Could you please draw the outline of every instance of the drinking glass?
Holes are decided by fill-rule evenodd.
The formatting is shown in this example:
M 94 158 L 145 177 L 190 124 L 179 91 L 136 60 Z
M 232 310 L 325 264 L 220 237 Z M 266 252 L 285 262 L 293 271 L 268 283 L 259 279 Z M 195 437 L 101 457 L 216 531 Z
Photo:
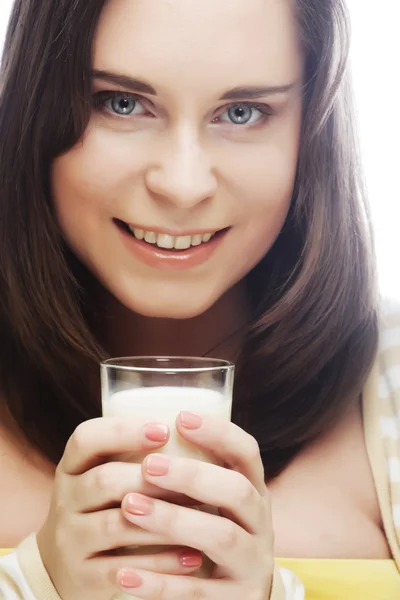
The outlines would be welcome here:
M 101 363 L 101 384 L 103 416 L 136 416 L 148 422 L 157 422 L 167 424 L 170 429 L 170 437 L 166 445 L 154 452 L 175 456 L 188 457 L 215 464 L 217 460 L 213 454 L 200 449 L 183 439 L 178 432 L 175 425 L 176 419 L 181 411 L 186 411 L 217 416 L 230 422 L 231 417 L 234 371 L 234 365 L 227 361 L 217 359 L 200 357 L 128 357 L 110 359 Z M 150 452 L 143 453 L 132 453 L 113 458 L 140 464 Z M 211 561 L 204 557 L 203 566 L 195 576 L 206 577 L 210 575 L 212 567 Z M 130 548 L 126 551 L 146 553 L 166 550 L 166 548 Z M 213 512 L 213 508 L 204 506 L 197 509 Z M 123 594 L 117 598 L 126 598 Z

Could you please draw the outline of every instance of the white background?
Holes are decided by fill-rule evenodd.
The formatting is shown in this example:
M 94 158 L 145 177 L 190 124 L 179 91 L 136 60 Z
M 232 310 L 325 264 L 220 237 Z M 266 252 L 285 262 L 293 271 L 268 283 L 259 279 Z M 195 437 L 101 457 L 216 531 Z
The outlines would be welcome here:
M 347 0 L 352 16 L 353 27 L 352 60 L 360 133 L 365 171 L 367 179 L 375 231 L 381 291 L 385 294 L 400 299 L 400 196 L 398 181 L 400 167 L 400 0 Z M 0 0 L 0 49 L 2 45 L 12 0 Z

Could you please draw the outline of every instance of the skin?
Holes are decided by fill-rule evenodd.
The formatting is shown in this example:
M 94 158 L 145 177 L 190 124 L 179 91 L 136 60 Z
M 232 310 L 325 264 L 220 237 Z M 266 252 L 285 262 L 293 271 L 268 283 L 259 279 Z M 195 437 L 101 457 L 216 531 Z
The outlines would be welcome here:
M 53 195 L 57 214 L 67 242 L 103 288 L 94 292 L 108 319 L 99 320 L 113 325 L 107 329 L 119 330 L 118 323 L 140 343 L 140 333 L 155 346 L 163 333 L 182 332 L 189 322 L 191 338 L 198 338 L 197 330 L 228 332 L 248 317 L 244 278 L 272 246 L 283 225 L 291 202 L 300 139 L 302 104 L 301 87 L 303 66 L 295 20 L 290 3 L 265 0 L 244 1 L 204 2 L 199 12 L 197 1 L 113 0 L 105 6 L 94 41 L 93 70 L 124 74 L 148 82 L 158 93 L 135 96 L 134 116 L 117 116 L 110 101 L 96 103 L 86 132 L 77 145 L 54 162 L 52 172 Z M 103 444 L 102 421 L 89 423 L 74 436 L 57 471 L 50 515 L 38 538 L 43 560 L 63 598 L 74 598 L 89 579 L 86 574 L 96 569 L 93 555 L 110 550 L 109 530 L 120 539 L 112 547 L 134 544 L 157 543 L 194 548 L 205 553 L 217 564 L 211 579 L 187 579 L 169 573 L 161 576 L 142 569 L 136 558 L 127 558 L 116 579 L 120 587 L 133 589 L 139 598 L 220 597 L 223 593 L 234 599 L 250 593 L 261 600 L 269 597 L 272 579 L 272 530 L 269 503 L 258 446 L 254 439 L 231 424 L 221 424 L 210 419 L 195 440 L 221 454 L 223 468 L 184 459 L 171 459 L 171 476 L 151 478 L 144 462 L 142 472 L 145 479 L 164 491 L 184 493 L 202 503 L 220 507 L 221 516 L 209 515 L 147 496 L 149 515 L 135 515 L 131 505 L 132 495 L 124 497 L 121 489 L 114 490 L 113 502 L 121 502 L 125 522 L 94 491 L 99 478 L 93 475 L 93 456 Z M 146 265 L 125 249 L 115 218 L 144 229 L 184 234 L 230 228 L 211 258 L 199 266 L 181 271 L 166 271 Z M 250 108 L 245 124 L 235 122 L 228 111 L 247 98 L 236 98 L 234 103 L 219 99 L 229 90 L 246 86 L 287 86 L 291 91 L 262 95 Z M 94 98 L 105 92 L 129 92 L 93 77 Z M 75 506 L 84 477 L 92 481 L 90 499 Z M 113 348 L 117 346 L 109 330 L 99 334 Z M 127 521 L 154 535 L 147 537 L 131 529 Z M 100 453 L 113 456 L 118 449 L 115 442 Z M 89 577 L 91 593 L 98 583 L 105 593 L 104 582 Z M 85 534 L 90 522 L 100 537 Z M 108 562 L 108 570 L 122 563 L 120 557 Z M 130 446 L 141 439 L 137 432 L 129 437 Z M 69 532 L 66 544 L 58 543 L 62 532 Z M 81 462 L 86 450 L 89 460 Z
M 93 289 L 101 316 L 97 324 L 99 336 L 112 354 L 164 353 L 201 354 L 247 320 L 247 299 L 243 278 L 270 248 L 283 225 L 290 204 L 299 146 L 302 105 L 300 87 L 303 65 L 290 1 L 281 0 L 205 0 L 200 4 L 194 0 L 110 0 L 102 14 L 94 44 L 94 67 L 144 79 L 159 91 L 157 98 L 144 96 L 149 111 L 137 119 L 120 120 L 94 110 L 83 140 L 53 164 L 52 181 L 55 205 L 67 242 L 100 283 Z M 96 420 L 82 424 L 72 436 L 56 474 L 46 472 L 47 489 L 52 488 L 51 510 L 37 537 L 43 561 L 63 600 L 87 597 L 107 600 L 121 587 L 136 597 L 161 600 L 196 598 L 268 600 L 270 594 L 273 564 L 273 532 L 270 505 L 272 499 L 277 555 L 334 556 L 339 546 L 344 555 L 362 557 L 366 547 L 375 558 L 388 556 L 364 444 L 359 407 L 328 436 L 299 455 L 281 478 L 265 486 L 258 446 L 250 436 L 236 426 L 207 417 L 196 429 L 185 427 L 179 417 L 176 425 L 181 435 L 203 449 L 215 451 L 225 468 L 171 456 L 166 475 L 151 476 L 148 457 L 139 465 L 112 462 L 112 456 L 126 452 L 152 453 L 163 445 L 158 428 L 134 419 Z M 116 217 L 143 226 L 178 231 L 232 227 L 219 249 L 207 263 L 192 270 L 166 273 L 143 264 L 124 248 L 112 219 Z M 275 112 L 264 124 L 251 129 L 226 123 L 228 102 L 218 100 L 225 91 L 243 85 L 279 85 L 297 82 L 290 94 L 259 99 Z M 183 547 L 205 552 L 217 565 L 212 577 L 206 580 L 182 576 L 197 570 L 185 567 L 180 560 Z M 116 557 L 111 551 L 119 546 L 149 544 L 177 545 L 180 549 L 150 557 Z M 222 516 L 208 515 L 167 501 L 179 494 L 220 508 Z M 321 535 L 314 535 L 315 527 L 300 529 L 296 513 L 318 515 Z M 328 483 L 347 499 L 346 505 L 335 504 L 326 514 Z M 230 359 L 240 347 L 240 334 L 217 354 Z M 94 79 L 93 92 L 122 89 Z M 132 504 L 134 499 L 147 503 L 147 514 L 137 514 Z M 354 459 L 334 463 L 338 447 Z M 342 537 L 336 531 L 345 516 L 348 526 Z M 32 508 L 44 504 L 38 496 L 29 496 Z M 349 488 L 348 482 L 357 480 L 365 493 Z M 32 514 L 25 533 L 35 529 Z M 0 436 L 3 452 L 7 453 L 6 437 Z M 26 461 L 26 447 L 21 453 L 20 463 Z M 319 462 L 331 466 L 321 473 Z M 38 461 L 35 472 L 45 473 Z M 14 480 L 8 471 L 10 488 Z
M 238 322 L 238 305 L 243 307 L 245 294 L 243 278 L 271 247 L 282 227 L 291 201 L 299 145 L 302 106 L 301 85 L 303 67 L 296 25 L 290 2 L 271 0 L 241 0 L 216 2 L 207 0 L 199 6 L 195 1 L 113 0 L 107 4 L 101 17 L 94 45 L 93 69 L 120 73 L 146 81 L 156 89 L 157 97 L 141 94 L 134 116 L 118 118 L 106 102 L 106 109 L 94 111 L 85 135 L 73 149 L 56 160 L 53 166 L 53 193 L 59 219 L 68 243 L 108 292 L 103 292 L 102 302 L 113 319 L 113 329 L 124 323 L 124 340 L 140 327 L 146 332 L 147 345 L 159 350 L 163 335 L 178 339 L 189 321 L 193 338 L 203 331 L 218 331 L 220 338 Z M 113 217 L 150 229 L 171 230 L 175 232 L 210 231 L 231 227 L 225 240 L 211 259 L 199 267 L 184 271 L 163 271 L 147 266 L 127 251 L 113 222 Z M 262 96 L 255 101 L 272 115 L 267 117 L 255 108 L 251 113 L 251 125 L 239 125 L 229 119 L 228 112 L 233 102 L 218 100 L 227 91 L 240 86 L 296 85 L 289 93 Z M 93 78 L 93 94 L 104 91 L 129 92 L 125 89 Z M 100 331 L 108 343 L 115 348 L 112 332 Z M 209 337 L 202 350 L 214 345 L 218 339 Z
M 165 443 L 154 427 L 136 419 L 99 419 L 83 423 L 72 436 L 57 471 L 49 516 L 37 539 L 43 561 L 60 596 L 65 600 L 76 600 L 89 595 L 99 600 L 108 600 L 119 587 L 139 598 L 154 600 L 183 600 L 187 598 L 203 598 L 217 600 L 227 594 L 235 600 L 246 594 L 255 600 L 267 600 L 270 595 L 273 568 L 272 549 L 273 540 L 269 499 L 263 476 L 263 469 L 257 443 L 247 433 L 231 424 L 221 431 L 221 420 L 207 416 L 195 428 L 179 416 L 176 425 L 179 432 L 185 439 L 208 451 L 212 449 L 218 460 L 226 462 L 226 469 L 194 460 L 153 454 L 145 458 L 142 465 L 109 462 L 116 453 L 155 451 Z M 114 556 L 113 549 L 131 545 L 144 546 L 179 546 L 179 550 L 147 556 Z M 165 501 L 171 492 L 190 497 L 199 503 L 219 507 L 220 516 L 208 514 Z M 216 564 L 211 577 L 204 579 L 184 576 L 196 571 L 201 563 L 200 550 Z M 196 549 L 197 568 L 185 569 L 178 559 L 189 548 Z M 164 474 L 154 472 L 154 459 L 168 460 Z M 134 501 L 140 501 L 138 513 Z

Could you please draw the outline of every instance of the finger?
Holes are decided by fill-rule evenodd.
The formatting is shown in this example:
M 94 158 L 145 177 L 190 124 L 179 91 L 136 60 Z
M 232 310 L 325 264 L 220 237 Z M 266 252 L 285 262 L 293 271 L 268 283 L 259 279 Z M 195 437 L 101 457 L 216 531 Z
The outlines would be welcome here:
M 142 570 L 121 569 L 117 574 L 117 584 L 122 591 L 137 598 L 145 600 L 185 600 L 194 599 L 221 600 L 221 598 L 229 598 L 229 600 L 241 600 L 247 597 L 244 589 L 238 590 L 238 586 L 229 581 L 223 580 L 202 579 L 193 577 L 186 577 L 152 573 Z
M 264 470 L 257 441 L 250 435 L 233 423 L 211 415 L 181 412 L 176 421 L 176 425 L 179 432 L 186 440 L 213 454 L 228 467 L 241 473 L 252 482 L 261 495 L 265 495 L 266 491 Z
M 143 477 L 150 483 L 155 485 L 159 488 L 175 491 L 195 499 L 200 503 L 216 507 L 224 511 L 224 516 L 228 516 L 250 533 L 254 534 L 265 528 L 270 521 L 268 496 L 261 496 L 252 483 L 242 474 L 228 469 L 196 460 L 177 457 L 169 457 L 159 454 L 152 454 L 143 461 Z
M 125 518 L 135 525 L 151 533 L 161 535 L 170 544 L 194 548 L 203 552 L 215 563 L 223 568 L 229 573 L 241 576 L 246 566 L 251 559 L 252 555 L 251 547 L 256 545 L 251 544 L 252 537 L 234 522 L 228 519 L 191 508 L 178 506 L 162 501 L 131 493 L 124 501 L 122 507 Z M 245 555 L 246 561 L 242 560 Z
M 139 569 L 157 573 L 164 573 L 174 575 L 189 575 L 195 573 L 200 569 L 203 559 L 201 553 L 196 550 L 188 548 L 178 548 L 165 551 L 155 552 L 153 548 L 146 550 L 146 548 L 142 548 L 137 550 L 140 554 L 132 553 L 128 555 L 109 557 L 105 558 L 101 557 L 92 558 L 90 562 L 99 571 L 106 573 L 111 567 L 111 572 L 117 572 L 120 568 Z
M 117 462 L 108 462 L 95 467 L 78 477 L 71 488 L 71 506 L 75 512 L 87 513 L 120 506 L 124 496 L 131 492 L 137 492 L 152 497 L 159 497 L 163 499 L 167 499 L 171 502 L 182 504 L 193 504 L 192 500 L 180 494 L 157 487 L 143 479 L 141 464 Z
M 126 417 L 104 417 L 87 421 L 79 425 L 69 440 L 59 468 L 67 474 L 78 475 L 99 464 L 103 463 L 105 458 L 125 453 L 136 453 L 141 454 L 149 452 L 152 448 L 159 448 L 166 444 L 169 438 L 169 429 L 165 424 L 149 423 L 145 419 L 132 418 Z
M 176 421 L 176 426 L 180 434 L 191 443 L 211 452 L 227 466 L 245 476 L 262 495 L 266 494 L 264 469 L 261 458 L 259 446 L 255 438 L 233 423 L 211 415 L 201 415 L 193 413 L 181 412 Z
M 118 549 L 134 546 L 169 546 L 173 545 L 186 546 L 186 544 L 174 544 L 161 533 L 148 531 L 127 521 L 120 508 L 82 515 L 75 515 L 74 525 L 74 537 L 77 547 L 84 549 L 85 557 L 92 557 Z

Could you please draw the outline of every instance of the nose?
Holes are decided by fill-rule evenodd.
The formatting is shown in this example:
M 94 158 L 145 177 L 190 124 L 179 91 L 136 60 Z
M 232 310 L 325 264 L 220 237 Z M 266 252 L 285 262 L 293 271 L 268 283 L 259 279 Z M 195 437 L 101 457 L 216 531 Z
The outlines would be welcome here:
M 182 131 L 164 144 L 159 148 L 159 155 L 146 172 L 146 185 L 151 193 L 161 199 L 179 208 L 192 208 L 213 196 L 216 191 L 217 183 L 209 157 L 201 146 L 199 139 L 192 131 Z

